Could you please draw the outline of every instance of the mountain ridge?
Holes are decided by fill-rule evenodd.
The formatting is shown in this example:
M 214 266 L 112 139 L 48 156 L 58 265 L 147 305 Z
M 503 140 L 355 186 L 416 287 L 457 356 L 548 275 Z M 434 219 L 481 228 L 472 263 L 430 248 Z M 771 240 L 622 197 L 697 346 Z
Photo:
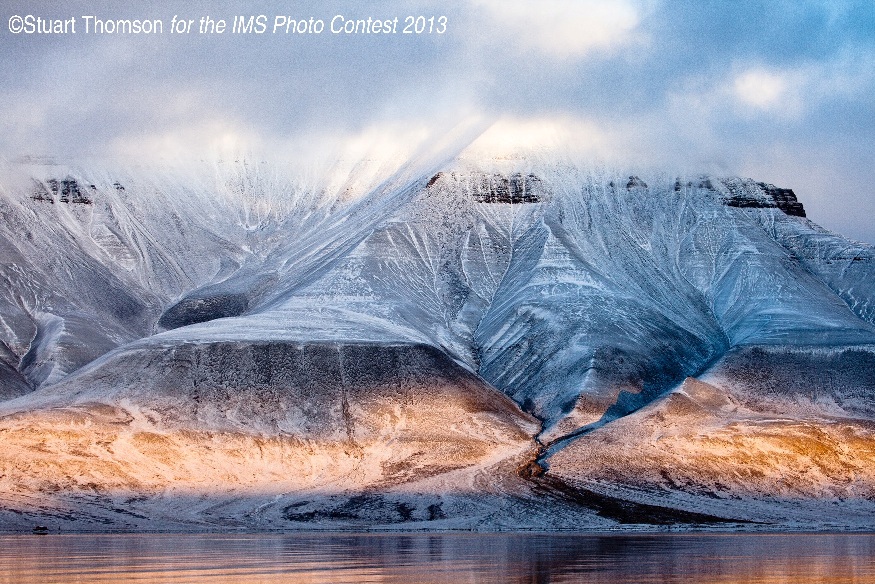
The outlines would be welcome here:
M 406 468 L 424 468 L 420 486 L 445 483 L 445 493 L 466 492 L 449 513 L 434 496 L 390 505 L 372 501 L 360 509 L 350 501 L 371 489 L 369 480 L 317 495 L 292 516 L 309 517 L 322 526 L 380 524 L 380 517 L 443 516 L 437 526 L 560 526 L 565 512 L 583 527 L 605 525 L 595 507 L 577 508 L 546 479 L 540 486 L 516 474 L 544 444 L 552 444 L 545 476 L 608 497 L 587 456 L 613 456 L 618 428 L 653 425 L 647 413 L 684 399 L 684 387 L 712 383 L 716 371 L 724 371 L 715 392 L 758 413 L 780 404 L 801 422 L 817 429 L 838 416 L 867 445 L 868 404 L 875 395 L 867 360 L 875 343 L 875 248 L 845 240 L 812 224 L 792 190 L 741 178 L 645 176 L 584 170 L 548 160 L 477 163 L 460 158 L 435 172 L 339 173 L 331 184 L 305 184 L 261 165 L 237 164 L 183 171 L 89 171 L 51 167 L 51 177 L 37 178 L 32 164 L 0 186 L 0 210 L 7 219 L 0 243 L 4 255 L 0 368 L 3 396 L 16 399 L 0 403 L 0 430 L 25 452 L 34 446 L 20 430 L 23 418 L 42 428 L 61 415 L 107 428 L 102 435 L 139 460 L 151 460 L 146 450 L 130 450 L 128 423 L 99 422 L 101 408 L 152 412 L 149 431 L 184 445 L 188 431 L 220 433 L 219 443 L 250 432 L 225 405 L 262 383 L 253 356 L 265 346 L 364 351 L 358 373 L 316 392 L 328 403 L 350 387 L 374 398 L 403 381 L 387 373 L 367 392 L 361 382 L 387 358 L 379 347 L 401 347 L 412 364 L 423 355 L 442 355 L 442 365 L 426 366 L 424 377 L 439 379 L 456 367 L 477 382 L 483 426 L 464 430 L 459 440 L 475 443 L 477 434 L 529 436 L 513 447 L 503 437 L 487 444 L 502 471 L 488 471 L 475 456 L 457 471 L 442 470 L 439 461 L 407 450 Z M 51 491 L 58 481 L 6 454 L 6 466 L 28 477 L 26 486 L 7 486 L 5 492 L 59 492 L 67 508 L 90 508 L 77 493 L 88 483 L 110 496 L 116 483 L 79 479 Z M 655 498 L 662 488 L 679 494 L 668 505 L 685 512 L 757 523 L 757 517 L 710 505 L 711 496 L 662 478 L 636 486 Z M 154 405 L 164 386 L 186 404 L 201 403 L 202 362 L 224 362 L 209 379 L 211 418 L 202 420 L 181 405 Z M 319 430 L 306 422 L 319 408 L 279 429 L 245 417 L 264 436 L 294 436 L 312 450 Z M 768 376 L 784 379 L 793 366 L 814 373 L 789 402 L 769 389 Z M 51 445 L 77 473 L 90 458 L 114 464 L 111 451 L 71 454 L 60 438 Z M 270 395 L 296 390 L 319 378 L 284 357 L 279 371 L 300 373 Z M 168 522 L 167 501 L 149 491 L 139 513 Z M 506 396 L 514 402 L 516 431 L 498 425 L 495 410 Z M 867 520 L 871 506 L 864 497 L 843 516 L 847 528 Z M 490 492 L 515 519 L 507 524 L 478 502 Z M 764 346 L 755 360 L 767 375 L 749 387 L 746 356 Z M 548 513 L 538 495 L 549 483 L 563 510 Z M 124 379 L 126 370 L 137 370 L 137 384 L 116 381 L 118 391 L 98 390 L 103 380 Z M 616 493 L 633 493 L 631 477 L 610 470 Z M 764 497 L 752 479 L 733 490 L 751 501 Z M 452 377 L 439 386 L 449 408 L 461 382 Z M 378 431 L 377 451 L 392 453 L 392 431 Z M 407 488 L 390 471 L 376 492 Z M 189 411 L 190 429 L 170 423 L 177 411 Z M 238 477 L 215 492 L 252 489 Z M 770 523 L 785 502 L 762 503 Z M 819 358 L 820 351 L 850 351 L 860 357 Z M 330 440 L 343 449 L 340 418 L 325 424 L 341 433 Z M 464 477 L 482 477 L 484 491 L 470 490 Z M 377 477 L 380 456 L 358 468 Z M 630 448 L 650 439 L 632 428 Z M 874 478 L 860 471 L 861 493 Z M 832 383 L 830 404 L 818 391 Z M 281 512 L 271 519 L 271 528 L 284 525 Z M 286 492 L 283 505 L 296 504 L 294 492 Z M 27 509 L 6 497 L 6 509 Z M 709 419 L 686 418 L 694 429 Z M 300 493 L 315 491 L 301 478 Z M 841 376 L 850 362 L 855 375 Z M 468 520 L 463 509 L 479 509 Z

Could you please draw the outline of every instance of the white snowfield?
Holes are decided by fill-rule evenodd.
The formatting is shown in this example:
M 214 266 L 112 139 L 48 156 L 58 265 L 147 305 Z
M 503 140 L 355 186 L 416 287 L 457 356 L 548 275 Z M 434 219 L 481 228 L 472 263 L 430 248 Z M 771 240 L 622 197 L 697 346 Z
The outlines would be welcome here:
M 811 223 L 790 191 L 740 178 L 652 176 L 587 169 L 546 157 L 493 160 L 460 156 L 448 162 L 342 161 L 309 177 L 256 159 L 148 168 L 6 162 L 0 173 L 0 485 L 0 529 L 51 523 L 65 529 L 605 529 L 662 526 L 768 529 L 870 529 L 875 516 L 875 247 L 846 240 Z

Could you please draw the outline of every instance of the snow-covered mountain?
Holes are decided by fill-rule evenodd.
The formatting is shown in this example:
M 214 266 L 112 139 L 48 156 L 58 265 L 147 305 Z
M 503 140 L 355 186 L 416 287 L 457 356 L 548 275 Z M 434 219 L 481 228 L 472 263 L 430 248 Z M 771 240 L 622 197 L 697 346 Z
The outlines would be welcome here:
M 461 157 L 439 164 L 339 163 L 310 180 L 268 163 L 244 161 L 155 168 L 6 163 L 0 183 L 0 278 L 0 434 L 0 517 L 12 524 L 53 520 L 77 528 L 246 526 L 264 528 L 609 528 L 620 523 L 701 523 L 822 527 L 866 527 L 875 515 L 875 250 L 826 231 L 809 221 L 792 191 L 748 179 L 591 171 L 546 157 L 488 160 Z

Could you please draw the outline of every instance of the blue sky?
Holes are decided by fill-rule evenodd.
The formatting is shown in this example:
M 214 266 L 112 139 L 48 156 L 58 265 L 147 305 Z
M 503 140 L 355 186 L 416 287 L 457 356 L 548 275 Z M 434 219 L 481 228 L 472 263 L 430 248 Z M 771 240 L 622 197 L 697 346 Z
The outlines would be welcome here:
M 345 143 L 401 143 L 434 135 L 473 117 L 487 130 L 486 143 L 561 143 L 582 160 L 676 172 L 743 175 L 795 189 L 814 221 L 853 238 L 875 244 L 875 96 L 875 2 L 588 0 L 462 0 L 455 2 L 143 2 L 133 6 L 110 2 L 5 2 L 0 20 L 0 99 L 5 111 L 0 122 L 0 154 L 12 158 L 26 154 L 100 158 L 208 156 L 227 149 L 291 157 Z M 168 26 L 171 16 L 233 18 L 234 14 L 311 16 L 328 21 L 338 13 L 351 18 L 403 18 L 407 15 L 448 16 L 445 35 L 344 36 L 226 35 L 97 36 L 81 34 L 82 14 L 108 18 L 161 18 Z M 49 18 L 79 18 L 79 34 L 64 36 L 12 35 L 7 25 L 10 16 L 29 14 Z

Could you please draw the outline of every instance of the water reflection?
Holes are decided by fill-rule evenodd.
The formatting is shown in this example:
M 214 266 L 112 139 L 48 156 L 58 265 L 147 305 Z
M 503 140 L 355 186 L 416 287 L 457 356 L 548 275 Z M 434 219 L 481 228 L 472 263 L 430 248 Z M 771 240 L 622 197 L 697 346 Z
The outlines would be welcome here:
M 486 582 L 509 583 L 619 582 L 784 583 L 834 583 L 875 582 L 875 534 L 651 534 L 647 535 L 489 534 L 247 534 L 243 535 L 195 534 L 63 535 L 0 535 L 0 583 L 61 582 L 232 582 L 239 584 L 260 582 L 343 583 L 384 582 L 393 583 Z

